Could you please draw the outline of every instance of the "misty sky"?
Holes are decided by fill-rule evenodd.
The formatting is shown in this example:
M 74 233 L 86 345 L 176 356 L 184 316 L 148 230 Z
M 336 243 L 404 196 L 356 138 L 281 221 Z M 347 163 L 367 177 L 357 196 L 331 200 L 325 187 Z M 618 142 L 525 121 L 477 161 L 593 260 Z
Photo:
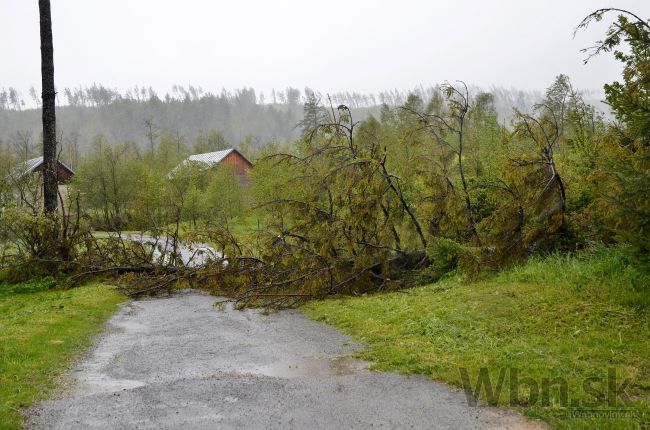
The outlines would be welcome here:
M 182 0 L 52 0 L 56 83 L 59 88 L 97 83 L 122 90 L 137 84 L 151 86 L 163 95 L 174 84 L 192 84 L 214 92 L 248 86 L 266 92 L 291 86 L 301 88 L 307 86 L 323 92 L 348 91 L 371 92 L 394 88 L 402 90 L 460 79 L 486 87 L 493 85 L 539 90 L 548 86 L 557 74 L 566 72 L 580 88 L 596 89 L 620 76 L 620 68 L 610 57 L 597 59 L 584 67 L 580 50 L 603 36 L 607 24 L 601 23 L 573 39 L 572 31 L 582 18 L 597 7 L 612 6 L 631 10 L 644 18 L 650 17 L 650 0 L 635 0 L 602 2 L 591 0 L 400 0 L 396 1 L 368 0 Z M 0 87 L 15 86 L 26 94 L 30 84 L 40 89 L 40 66 L 38 9 L 36 0 L 0 0 Z

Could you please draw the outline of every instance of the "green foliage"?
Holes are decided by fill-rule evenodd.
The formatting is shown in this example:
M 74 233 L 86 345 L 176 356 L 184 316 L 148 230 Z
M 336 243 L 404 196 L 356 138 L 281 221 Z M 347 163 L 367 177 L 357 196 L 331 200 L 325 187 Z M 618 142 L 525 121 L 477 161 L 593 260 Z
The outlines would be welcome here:
M 4 283 L 0 279 L 0 298 L 18 294 L 26 294 L 47 291 L 57 285 L 57 281 L 51 277 L 47 277 L 39 279 L 31 279 L 25 282 L 10 284 L 12 283 Z
M 618 241 L 631 243 L 639 255 L 647 258 L 650 253 L 650 64 L 650 24 L 632 13 L 616 9 L 600 9 L 586 17 L 578 28 L 585 28 L 593 21 L 599 21 L 609 12 L 614 11 L 619 14 L 616 22 L 610 25 L 605 38 L 592 49 L 589 57 L 613 51 L 615 58 L 623 64 L 623 81 L 605 85 L 606 99 L 618 121 L 610 126 L 598 146 L 599 151 L 598 168 L 594 175 L 594 187 L 599 190 L 596 215 L 608 220 L 604 228 L 614 233 Z M 623 44 L 627 45 L 627 50 L 621 48 Z
M 390 287 L 394 278 L 401 282 L 399 272 L 423 261 L 426 241 L 420 225 L 408 202 L 402 179 L 389 171 L 389 155 L 380 138 L 381 124 L 373 118 L 358 124 L 354 122 L 346 106 L 339 106 L 336 117 L 307 134 L 294 153 L 272 155 L 256 165 L 251 196 L 256 199 L 255 204 L 264 209 L 266 226 L 258 236 L 259 255 L 254 256 L 263 268 L 260 278 L 251 283 L 249 278 L 242 278 L 242 288 L 255 290 L 246 296 L 252 301 L 259 297 L 272 297 L 274 293 L 296 291 L 303 297 L 319 296 L 344 291 L 353 291 Z
M 610 243 L 614 237 L 644 250 L 648 239 L 647 156 L 637 145 L 633 156 L 620 157 L 619 152 L 630 153 L 608 134 L 606 122 L 583 99 L 566 75 L 558 76 L 532 114 L 516 113 L 512 131 L 498 124 L 491 94 L 471 95 L 466 87 L 446 85 L 427 103 L 413 94 L 400 109 L 383 108 L 380 120 L 372 118 L 354 124 L 346 107 L 338 107 L 339 117 L 315 127 L 312 120 L 297 148 L 258 162 L 251 196 L 269 221 L 262 244 L 263 260 L 283 268 L 293 264 L 301 285 L 282 285 L 287 290 L 313 291 L 305 285 L 324 281 L 330 291 L 338 279 L 350 280 L 350 288 L 366 289 L 380 279 L 409 278 L 387 268 L 405 255 L 416 255 L 426 247 L 430 276 L 438 277 L 457 268 L 471 276 L 484 269 L 499 269 L 537 255 L 573 251 L 594 242 Z M 372 282 L 352 270 L 371 267 Z M 307 116 L 312 119 L 320 109 L 311 105 Z M 307 274 L 314 270 L 329 280 Z
M 63 217 L 58 213 L 50 214 L 34 213 L 30 211 L 24 211 L 19 208 L 8 208 L 0 212 L 0 237 L 5 237 L 12 249 L 8 252 L 3 251 L 0 255 L 0 265 L 6 266 L 4 277 L 12 282 L 17 282 L 58 273 L 65 266 L 71 264 L 87 251 L 87 240 L 89 236 L 89 232 L 84 222 L 67 217 Z
M 156 230 L 177 222 L 190 222 L 195 228 L 200 222 L 225 221 L 243 213 L 245 202 L 245 190 L 239 184 L 239 179 L 228 165 L 209 168 L 200 163 L 181 162 L 187 151 L 180 136 L 163 134 L 153 153 L 142 157 L 134 144 L 130 142 L 112 146 L 101 135 L 96 139 L 94 151 L 81 160 L 71 187 L 72 198 L 79 197 L 80 209 L 92 222 L 93 227 L 103 230 Z M 207 133 L 199 139 L 199 145 L 220 145 L 226 143 L 218 133 Z M 205 147 L 204 150 L 216 150 L 216 147 Z
M 196 142 L 193 147 L 193 153 L 204 153 L 217 151 L 229 148 L 231 146 L 221 132 L 217 130 L 211 130 L 199 134 L 196 139 Z
M 244 199 L 246 191 L 240 183 L 239 177 L 231 166 L 220 166 L 213 174 L 205 190 L 207 195 L 207 203 L 209 206 L 209 221 L 212 222 L 226 224 L 231 220 L 238 216 L 242 215 L 244 211 L 245 199 Z M 206 197 L 198 196 L 201 199 Z
M 78 194 L 82 202 L 97 211 L 101 216 L 102 225 L 96 225 L 105 229 L 122 228 L 129 223 L 128 203 L 134 200 L 134 195 L 138 190 L 136 185 L 139 179 L 146 174 L 145 166 L 137 162 L 138 152 L 134 145 L 128 142 L 115 146 L 110 146 L 104 137 L 100 136 L 95 140 L 95 151 L 83 162 L 78 167 L 73 183 L 73 195 Z
M 630 12 L 617 9 L 609 8 L 598 10 L 586 17 L 579 25 L 578 29 L 586 28 L 592 21 L 600 21 L 609 12 L 619 13 L 615 22 L 609 26 L 605 39 L 597 42 L 595 46 L 584 51 L 590 53 L 585 63 L 594 56 L 609 52 L 613 52 L 614 57 L 623 64 L 623 82 L 616 81 L 604 86 L 607 101 L 617 118 L 625 127 L 623 146 L 638 139 L 642 140 L 642 145 L 646 147 L 650 144 L 650 82 L 648 78 L 650 74 L 650 20 L 644 20 Z M 627 45 L 627 50 L 621 48 L 623 44 Z
M 179 134 L 163 133 L 159 140 L 153 163 L 158 168 L 165 171 L 170 171 L 184 159 L 189 153 L 188 149 L 185 143 L 185 139 Z
M 427 256 L 430 262 L 430 270 L 433 277 L 437 279 L 457 269 L 462 258 L 467 255 L 469 251 L 466 246 L 461 245 L 453 240 L 444 238 L 433 238 L 428 244 L 426 251 Z
M 650 253 L 650 149 L 635 144 L 621 147 L 618 140 L 605 137 L 601 143 L 602 155 L 598 163 L 599 170 L 595 172 L 592 178 L 599 191 L 597 195 L 598 199 L 593 206 L 594 216 L 606 221 L 604 227 L 607 232 L 611 232 L 617 241 L 632 244 L 637 251 L 638 255 L 647 259 Z
M 328 115 L 327 111 L 321 103 L 320 99 L 312 92 L 307 93 L 307 99 L 303 107 L 303 118 L 297 125 L 301 127 L 303 136 L 317 131 L 321 124 L 328 122 Z
M 11 171 L 14 167 L 15 160 L 11 154 L 0 147 L 0 207 L 8 205 L 13 198 L 11 191 L 11 183 L 9 178 Z

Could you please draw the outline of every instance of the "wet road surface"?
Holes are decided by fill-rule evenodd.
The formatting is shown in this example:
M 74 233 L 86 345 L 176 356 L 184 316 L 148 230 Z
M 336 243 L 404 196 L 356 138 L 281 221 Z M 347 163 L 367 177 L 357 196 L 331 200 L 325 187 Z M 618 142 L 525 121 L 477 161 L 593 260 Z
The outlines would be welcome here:
M 36 405 L 30 412 L 28 428 L 49 429 L 176 429 L 363 429 L 368 428 L 469 429 L 538 429 L 544 426 L 526 420 L 516 413 L 499 409 L 468 406 L 464 393 L 422 378 L 368 371 L 366 363 L 346 357 L 357 348 L 349 338 L 332 328 L 309 320 L 298 311 L 284 311 L 267 315 L 257 310 L 217 310 L 213 305 L 217 298 L 192 292 L 171 297 L 133 301 L 124 304 L 108 323 L 105 333 L 96 340 L 94 349 L 63 378 L 65 388 L 57 398 Z

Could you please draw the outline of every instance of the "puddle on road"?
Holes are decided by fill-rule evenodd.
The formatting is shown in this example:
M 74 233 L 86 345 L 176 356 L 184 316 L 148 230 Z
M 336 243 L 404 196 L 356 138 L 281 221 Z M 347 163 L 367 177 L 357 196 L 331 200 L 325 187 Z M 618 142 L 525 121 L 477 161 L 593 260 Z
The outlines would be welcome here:
M 103 393 L 111 393 L 138 388 L 147 385 L 144 381 L 129 379 L 121 379 L 113 378 L 106 373 L 106 370 L 115 359 L 116 355 L 114 350 L 107 348 L 102 351 L 101 347 L 95 350 L 94 356 L 80 367 L 72 371 L 71 375 L 75 381 L 77 386 L 77 392 L 83 395 L 89 395 Z
M 367 369 L 368 363 L 348 357 L 339 357 L 334 359 L 317 359 L 307 360 L 303 359 L 290 362 L 273 363 L 269 365 L 261 366 L 254 368 L 250 373 L 280 378 L 295 378 L 335 376 L 350 375 Z
M 338 357 L 333 359 L 321 358 L 295 360 L 291 362 L 275 363 L 268 365 L 253 367 L 243 366 L 233 370 L 238 374 L 258 375 L 285 379 L 300 378 L 322 378 L 334 376 L 352 375 L 367 369 L 369 363 L 348 357 Z M 148 384 L 143 381 L 112 378 L 101 372 L 91 371 L 77 377 L 77 392 L 82 395 L 87 395 L 118 392 L 138 388 Z M 232 402 L 237 401 L 237 398 L 228 398 L 224 401 Z
M 145 382 L 135 380 L 115 379 L 102 375 L 100 376 L 94 375 L 86 377 L 79 381 L 78 392 L 86 395 L 90 394 L 111 393 L 138 388 L 146 385 Z

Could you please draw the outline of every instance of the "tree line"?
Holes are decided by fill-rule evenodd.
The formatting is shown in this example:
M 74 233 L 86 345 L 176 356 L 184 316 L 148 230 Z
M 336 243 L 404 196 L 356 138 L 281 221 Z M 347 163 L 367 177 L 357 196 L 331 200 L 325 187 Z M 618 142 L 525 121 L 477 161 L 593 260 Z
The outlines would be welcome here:
M 325 101 L 348 106 L 359 120 L 371 115 L 378 115 L 382 105 L 395 107 L 404 104 L 412 92 L 424 100 L 441 93 L 441 86 L 420 87 L 411 92 L 393 90 L 382 92 L 376 95 L 344 92 L 324 95 L 307 88 L 302 91 L 291 87 L 283 91 L 272 91 L 267 97 L 251 88 L 213 94 L 198 87 L 173 85 L 171 94 L 160 96 L 150 87 L 136 87 L 122 92 L 97 84 L 88 87 L 66 88 L 57 93 L 57 139 L 62 150 L 61 159 L 73 167 L 78 163 L 78 157 L 91 149 L 93 140 L 99 135 L 105 136 L 110 142 L 134 141 L 143 150 L 151 146 L 151 128 L 193 141 L 202 133 L 218 132 L 233 144 L 250 137 L 258 148 L 270 141 L 291 141 L 299 138 L 301 130 L 295 126 L 301 120 L 303 107 L 312 97 Z M 10 87 L 0 89 L 0 146 L 20 159 L 27 159 L 41 153 L 40 104 L 37 109 L 27 109 L 19 91 Z M 541 93 L 493 88 L 489 91 L 493 96 L 495 108 L 502 122 L 509 126 L 513 108 L 527 112 L 544 97 Z M 594 94 L 590 94 L 587 102 L 602 108 Z M 32 87 L 30 93 L 39 104 L 41 98 Z M 473 93 L 481 92 L 480 88 L 470 87 Z

